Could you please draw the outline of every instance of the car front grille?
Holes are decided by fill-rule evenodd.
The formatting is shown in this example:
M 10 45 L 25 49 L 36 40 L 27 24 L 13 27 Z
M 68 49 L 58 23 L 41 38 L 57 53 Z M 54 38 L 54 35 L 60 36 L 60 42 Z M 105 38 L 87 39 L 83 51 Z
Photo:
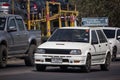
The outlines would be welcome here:
M 70 51 L 72 50 L 60 49 L 45 49 L 47 55 L 48 54 L 70 54 Z

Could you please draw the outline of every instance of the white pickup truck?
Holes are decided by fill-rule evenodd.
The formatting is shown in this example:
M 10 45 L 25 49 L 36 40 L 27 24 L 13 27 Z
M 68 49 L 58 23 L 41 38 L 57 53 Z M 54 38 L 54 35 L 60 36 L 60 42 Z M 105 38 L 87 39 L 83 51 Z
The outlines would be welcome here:
M 110 46 L 105 35 L 101 29 L 100 28 L 88 27 L 66 27 L 58 29 L 53 33 L 53 35 L 48 39 L 49 40 L 38 47 L 36 53 L 33 55 L 35 55 L 35 59 L 36 69 L 38 71 L 43 71 L 45 70 L 47 66 L 58 66 L 62 69 L 66 69 L 69 67 L 80 67 L 82 71 L 89 72 L 90 72 L 91 66 L 94 65 L 100 65 L 102 71 L 103 70 L 109 70 L 109 68 L 111 60 L 111 53 Z

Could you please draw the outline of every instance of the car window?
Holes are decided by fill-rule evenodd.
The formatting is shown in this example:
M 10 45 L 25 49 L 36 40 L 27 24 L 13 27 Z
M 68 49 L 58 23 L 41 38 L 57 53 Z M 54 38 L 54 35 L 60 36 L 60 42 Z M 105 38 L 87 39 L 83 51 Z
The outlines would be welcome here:
M 97 30 L 98 38 L 99 36 L 100 43 L 104 43 L 108 41 L 107 40 L 104 35 L 102 31 L 101 30 Z
M 19 30 L 21 31 L 25 30 L 24 24 L 22 20 L 23 19 L 16 19 L 18 26 Z
M 10 18 L 8 22 L 7 28 L 9 31 L 10 27 L 16 28 L 17 29 L 16 25 L 15 20 L 14 18 Z
M 95 31 L 94 29 L 91 33 L 92 35 L 92 41 L 91 39 L 92 43 L 95 42 L 93 43 L 98 44 L 98 39 Z
M 15 20 L 13 19 L 11 19 L 8 23 L 8 27 L 15 26 L 16 26 Z
M 49 40 L 47 41 L 63 41 L 76 42 L 83 42 L 88 43 L 89 41 L 89 30 L 87 29 L 59 29 L 54 33 L 53 34 Z
M 6 19 L 4 18 L 0 18 L 0 30 L 4 30 L 5 27 L 5 23 Z
M 103 29 L 104 32 L 107 38 L 115 38 L 115 30 Z
M 117 36 L 120 36 L 120 29 L 118 30 L 117 31 Z

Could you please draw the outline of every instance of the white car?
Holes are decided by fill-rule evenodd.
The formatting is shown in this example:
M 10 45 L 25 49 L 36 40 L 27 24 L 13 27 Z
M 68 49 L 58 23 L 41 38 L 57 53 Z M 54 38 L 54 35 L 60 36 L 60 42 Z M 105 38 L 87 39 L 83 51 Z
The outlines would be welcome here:
M 120 57 L 120 28 L 112 27 L 103 27 L 103 31 L 107 37 L 110 43 L 111 48 L 112 52 L 112 58 L 113 62 L 116 58 Z
M 66 27 L 58 29 L 53 33 L 53 34 L 48 40 L 48 41 L 40 45 L 37 50 L 35 54 L 35 63 L 37 71 L 43 71 L 45 70 L 47 66 L 58 66 L 62 69 L 67 69 L 67 67 L 80 67 L 81 69 L 82 70 L 86 72 L 90 72 L 91 66 L 92 65 L 99 65 L 101 66 L 101 70 L 109 70 L 109 68 L 111 60 L 111 53 L 109 44 L 105 35 L 103 32 L 100 28 L 84 27 Z

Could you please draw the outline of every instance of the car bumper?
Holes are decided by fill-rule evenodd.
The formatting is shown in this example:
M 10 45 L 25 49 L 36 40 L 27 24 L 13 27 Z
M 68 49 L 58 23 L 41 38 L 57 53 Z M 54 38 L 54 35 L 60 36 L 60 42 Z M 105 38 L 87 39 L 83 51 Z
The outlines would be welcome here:
M 85 65 L 86 61 L 86 56 L 76 55 L 64 55 L 50 54 L 35 54 L 35 64 L 49 65 L 52 66 L 59 66 L 63 65 L 70 66 L 80 66 Z

